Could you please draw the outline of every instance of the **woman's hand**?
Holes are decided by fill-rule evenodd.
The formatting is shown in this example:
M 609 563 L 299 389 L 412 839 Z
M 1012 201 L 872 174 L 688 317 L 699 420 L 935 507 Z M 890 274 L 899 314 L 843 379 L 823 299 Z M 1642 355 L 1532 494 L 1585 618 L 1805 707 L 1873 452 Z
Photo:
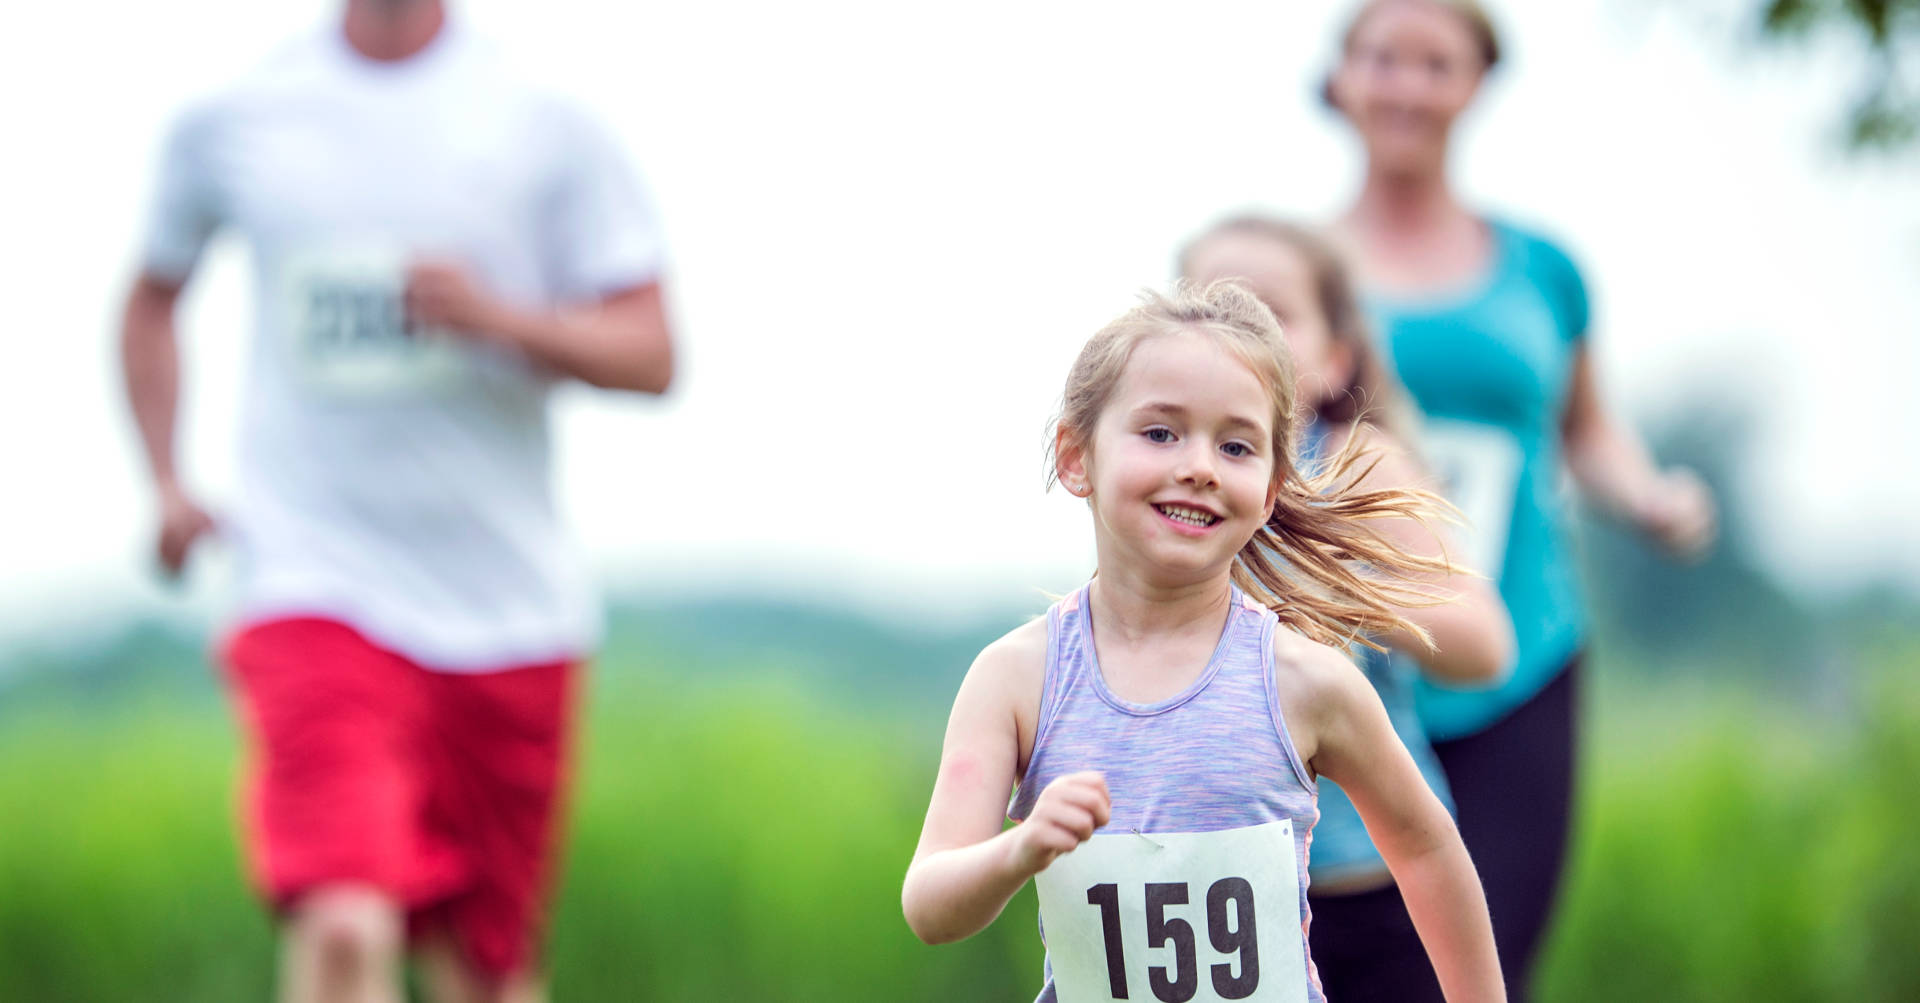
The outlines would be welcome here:
M 1648 489 L 1633 513 L 1635 524 L 1671 554 L 1682 559 L 1693 559 L 1700 556 L 1713 544 L 1717 531 L 1716 503 L 1710 489 L 1691 469 L 1671 468 L 1661 472 Z

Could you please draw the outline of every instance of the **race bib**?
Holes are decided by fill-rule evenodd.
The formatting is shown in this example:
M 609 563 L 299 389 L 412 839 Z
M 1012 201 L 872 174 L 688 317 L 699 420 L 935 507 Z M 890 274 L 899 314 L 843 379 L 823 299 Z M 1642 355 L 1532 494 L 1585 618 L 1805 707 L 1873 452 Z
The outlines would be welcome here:
M 1036 878 L 1046 945 L 1057 997 L 1061 1003 L 1126 1000 L 1189 1001 L 1249 1000 L 1294 1003 L 1308 999 L 1297 862 L 1291 821 L 1283 820 L 1257 826 L 1198 834 L 1100 834 L 1055 861 Z
M 1507 541 L 1524 456 L 1518 441 L 1511 433 L 1491 425 L 1444 419 L 1426 419 L 1421 428 L 1421 454 L 1441 481 L 1441 491 L 1466 517 L 1462 562 L 1469 568 L 1497 582 L 1502 572 Z
M 314 250 L 290 256 L 283 271 L 282 315 L 296 374 L 310 387 L 333 396 L 365 396 L 430 392 L 453 385 L 463 376 L 470 361 L 466 348 L 449 332 L 417 326 L 407 317 L 403 300 L 408 254 L 397 248 L 355 247 Z

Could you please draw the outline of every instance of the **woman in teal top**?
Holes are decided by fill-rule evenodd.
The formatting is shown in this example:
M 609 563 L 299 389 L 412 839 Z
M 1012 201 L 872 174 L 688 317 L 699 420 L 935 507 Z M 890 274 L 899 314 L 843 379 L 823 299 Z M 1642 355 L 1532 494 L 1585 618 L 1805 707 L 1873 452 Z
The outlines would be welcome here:
M 1463 689 L 1416 682 L 1418 706 L 1454 795 L 1460 827 L 1486 888 L 1511 1000 L 1527 999 L 1530 966 L 1558 884 L 1570 805 L 1574 711 L 1572 670 L 1585 643 L 1585 622 L 1558 484 L 1566 468 L 1585 496 L 1680 554 L 1698 552 L 1714 532 L 1713 500 L 1691 473 L 1656 469 L 1640 442 L 1605 410 L 1597 391 L 1588 344 L 1589 310 L 1584 282 L 1566 254 L 1545 238 L 1461 205 L 1446 175 L 1451 129 L 1500 55 L 1497 38 L 1483 10 L 1467 0 L 1372 0 L 1358 7 L 1324 97 L 1354 128 L 1365 149 L 1366 171 L 1358 198 L 1335 226 L 1354 258 L 1385 346 L 1404 385 L 1425 416 L 1422 443 L 1427 460 L 1450 479 L 1452 496 L 1475 527 L 1474 561 L 1494 575 L 1513 618 L 1518 654 L 1507 681 L 1491 688 Z

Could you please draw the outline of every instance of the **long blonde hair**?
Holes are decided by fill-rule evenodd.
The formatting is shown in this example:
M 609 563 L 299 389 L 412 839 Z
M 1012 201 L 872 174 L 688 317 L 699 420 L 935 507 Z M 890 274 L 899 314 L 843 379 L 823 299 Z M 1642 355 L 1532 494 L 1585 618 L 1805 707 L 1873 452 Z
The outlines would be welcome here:
M 1293 366 L 1279 324 L 1270 310 L 1240 282 L 1225 279 L 1202 286 L 1181 282 L 1169 293 L 1146 292 L 1141 304 L 1102 328 L 1086 343 L 1069 372 L 1053 441 L 1090 451 L 1092 432 L 1137 346 L 1150 337 L 1183 331 L 1211 337 L 1245 363 L 1265 388 L 1272 406 L 1275 503 L 1272 515 L 1235 556 L 1231 579 L 1249 596 L 1272 609 L 1284 623 L 1313 640 L 1341 646 L 1354 641 L 1379 649 L 1369 636 L 1400 629 L 1428 641 L 1427 631 L 1400 614 L 1395 607 L 1430 606 L 1452 598 L 1422 579 L 1457 571 L 1445 558 L 1408 555 L 1383 538 L 1369 523 L 1384 519 L 1447 520 L 1447 505 L 1431 492 L 1404 489 L 1362 490 L 1357 486 L 1378 460 L 1357 435 L 1315 474 L 1305 474 L 1294 461 L 1298 424 L 1295 420 Z M 1049 485 L 1057 475 L 1057 464 L 1049 463 Z

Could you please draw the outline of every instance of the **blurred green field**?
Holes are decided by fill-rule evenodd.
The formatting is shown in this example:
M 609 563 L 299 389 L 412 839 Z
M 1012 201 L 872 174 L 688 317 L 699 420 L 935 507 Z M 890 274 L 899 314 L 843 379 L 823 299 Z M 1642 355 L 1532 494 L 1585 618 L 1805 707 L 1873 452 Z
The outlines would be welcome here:
M 659 658 L 620 653 L 599 668 L 593 690 L 566 872 L 549 950 L 557 1000 L 1015 1000 L 1032 998 L 1040 962 L 1030 891 L 990 931 L 962 945 L 927 949 L 912 938 L 898 912 L 898 883 L 915 838 L 938 746 L 942 710 L 930 702 L 840 700 L 769 660 L 673 677 Z M 1862 697 L 1836 709 L 1741 695 L 1726 684 L 1613 683 L 1602 658 L 1590 719 L 1582 821 L 1571 886 L 1542 980 L 1542 1000 L 1920 1000 L 1920 852 L 1907 832 L 1920 748 L 1920 645 L 1886 645 L 1859 669 Z M 145 686 L 109 697 L 10 693 L 0 711 L 0 1001 L 265 1000 L 271 988 L 271 932 L 242 885 L 233 837 L 234 733 L 221 704 L 205 689 Z

